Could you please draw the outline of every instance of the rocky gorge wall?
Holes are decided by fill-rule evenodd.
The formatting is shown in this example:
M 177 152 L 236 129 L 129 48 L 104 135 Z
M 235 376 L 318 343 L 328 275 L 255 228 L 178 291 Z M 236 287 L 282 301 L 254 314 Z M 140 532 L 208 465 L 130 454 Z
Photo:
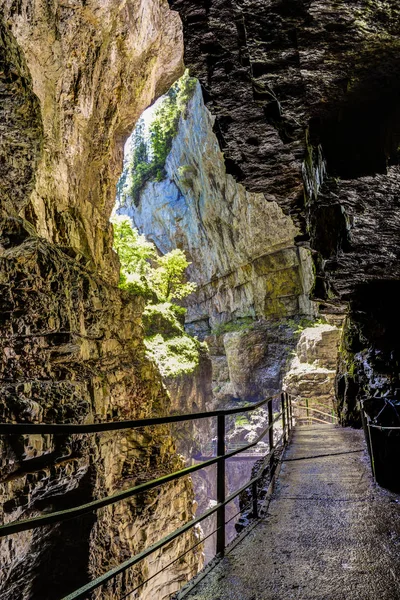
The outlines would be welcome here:
M 178 247 L 183 249 L 191 263 L 187 270 L 188 278 L 197 283 L 197 290 L 184 301 L 187 311 L 185 328 L 188 332 L 205 340 L 210 348 L 214 401 L 218 404 L 235 399 L 258 400 L 270 394 L 278 393 L 290 353 L 295 343 L 293 318 L 314 317 L 315 307 L 309 297 L 314 278 L 309 250 L 295 246 L 295 237 L 298 231 L 291 218 L 285 215 L 276 202 L 260 193 L 250 193 L 230 175 L 226 173 L 225 159 L 213 129 L 214 119 L 204 104 L 201 88 L 198 82 L 181 118 L 165 164 L 165 177 L 160 181 L 150 181 L 143 188 L 138 202 L 118 207 L 118 212 L 129 215 L 140 232 L 153 242 L 162 254 Z
M 309 414 L 314 420 L 314 424 L 320 421 L 331 422 L 330 415 L 336 413 L 337 405 L 335 391 L 335 379 L 337 374 L 339 346 L 342 333 L 342 327 L 331 323 L 317 323 L 310 327 L 307 327 L 300 333 L 293 357 L 283 381 L 283 387 L 285 391 L 291 394 L 296 422 L 301 423 Z M 305 406 L 315 409 L 310 411 L 301 407 Z
M 158 373 L 145 357 L 141 324 L 142 304 L 117 290 L 118 264 L 111 250 L 110 214 L 122 158 L 122 144 L 142 111 L 182 73 L 183 40 L 186 64 L 202 85 L 193 99 L 195 110 L 182 120 L 182 136 L 167 161 L 168 180 L 155 184 L 141 207 L 141 224 L 162 252 L 175 245 L 187 250 L 199 291 L 188 306 L 188 328 L 213 344 L 214 393 L 221 403 L 256 398 L 280 389 L 282 375 L 295 342 L 287 318 L 315 314 L 309 298 L 314 278 L 307 247 L 312 247 L 316 279 L 314 297 L 323 311 L 340 315 L 349 309 L 342 345 L 337 391 L 343 422 L 358 423 L 356 402 L 363 393 L 389 393 L 398 387 L 399 332 L 397 324 L 398 266 L 399 114 L 397 105 L 400 14 L 397 0 L 323 0 L 170 0 L 171 12 L 164 0 L 85 1 L 0 0 L 0 91 L 1 259 L 2 409 L 5 420 L 86 421 L 164 413 L 171 405 Z M 134 484 L 143 477 L 143 464 L 150 478 L 178 465 L 173 442 L 167 429 L 150 433 L 65 440 L 30 438 L 2 441 L 3 520 L 33 516 L 54 507 L 67 507 Z M 7 600 L 58 594 L 54 583 L 50 593 L 41 588 L 42 574 L 71 589 L 119 562 L 192 514 L 194 497 L 187 481 L 147 498 L 62 527 L 13 538 L 2 547 L 2 593 Z M 201 560 L 188 555 L 188 563 L 179 563 L 145 588 L 143 598 L 165 598 L 194 572 Z M 101 593 L 106 598 L 127 591 L 137 575 L 133 573 Z M 62 539 L 71 559 L 68 569 L 55 549 Z M 167 561 L 196 540 L 195 536 L 162 557 Z M 153 575 L 158 564 L 151 559 L 139 576 Z M 190 382 L 181 382 L 181 390 L 191 398 Z M 230 323 L 239 323 L 239 329 L 222 329 Z M 189 121 L 197 113 L 200 125 Z
M 202 91 L 198 81 L 179 121 L 164 167 L 164 176 L 143 184 L 139 197 L 129 197 L 129 175 L 133 149 L 129 150 L 125 162 L 124 184 L 127 191 L 117 202 L 117 212 L 131 217 L 133 223 L 164 255 L 177 247 L 184 250 L 190 264 L 187 270 L 188 279 L 197 283 L 197 290 L 182 302 L 187 309 L 185 327 L 187 332 L 205 341 L 208 345 L 212 368 L 206 367 L 207 359 L 203 356 L 200 364 L 204 366 L 190 375 L 165 378 L 174 410 L 183 413 L 192 411 L 235 406 L 238 402 L 257 401 L 280 392 L 298 336 L 295 332 L 301 319 L 313 322 L 316 310 L 309 296 L 314 280 L 310 250 L 294 244 L 299 229 L 274 201 L 260 193 L 249 192 L 226 172 L 225 158 L 213 129 L 215 120 L 204 104 Z M 211 441 L 216 435 L 215 422 L 202 422 L 200 427 L 179 427 L 178 448 L 189 462 L 212 454 Z M 262 408 L 257 415 L 229 420 L 226 427 L 228 444 L 245 444 L 254 440 L 266 426 L 268 417 Z M 195 495 L 200 515 L 216 502 L 215 473 L 208 469 L 193 476 Z M 232 492 L 249 480 L 256 457 L 252 460 L 237 458 L 227 466 L 227 485 Z M 206 561 L 215 554 L 215 540 L 211 537 L 205 543 Z M 204 534 L 208 536 L 215 528 L 214 519 L 202 524 Z M 240 508 L 238 501 L 228 507 L 228 516 L 233 518 Z M 258 448 L 259 456 L 268 451 L 268 443 L 262 443 Z M 232 519 L 228 534 L 230 540 L 236 533 Z M 329 393 L 333 394 L 333 376 L 328 382 Z M 143 115 L 144 123 L 152 118 Z
M 182 248 L 191 262 L 187 272 L 189 278 L 197 283 L 198 289 L 187 302 L 186 324 L 189 331 L 205 335 L 218 326 L 234 319 L 249 317 L 287 316 L 301 314 L 313 314 L 313 307 L 309 300 L 309 292 L 314 280 L 308 253 L 293 243 L 297 230 L 291 219 L 285 215 L 276 203 L 262 194 L 250 193 L 231 176 L 226 173 L 225 161 L 213 129 L 215 120 L 204 105 L 201 89 L 198 83 L 181 119 L 165 164 L 165 178 L 161 181 L 149 182 L 142 190 L 138 206 L 119 209 L 133 218 L 134 223 L 157 247 L 162 254 L 176 247 Z
M 214 128 L 224 155 L 227 170 L 251 192 L 261 193 L 278 204 L 286 214 L 290 214 L 302 232 L 296 243 L 311 246 L 315 251 L 316 284 L 314 296 L 323 310 L 336 314 L 349 312 L 342 349 L 341 373 L 336 382 L 343 422 L 358 423 L 357 402 L 364 394 L 394 394 L 398 383 L 398 331 L 393 298 L 397 295 L 399 272 L 398 174 L 399 114 L 398 110 L 400 9 L 396 0 L 309 1 L 297 0 L 206 0 L 171 0 L 170 5 L 178 10 L 183 22 L 186 64 L 201 83 L 207 107 L 216 118 Z
M 111 227 L 108 221 L 113 204 L 115 184 L 121 168 L 123 141 L 141 112 L 156 97 L 167 89 L 182 72 L 182 38 L 179 18 L 164 1 L 56 2 L 41 0 L 16 2 L 0 1 L 0 123 L 1 225 L 0 267 L 1 297 L 1 420 L 11 422 L 63 422 L 84 423 L 167 414 L 171 403 L 156 368 L 146 359 L 141 318 L 143 301 L 118 290 L 118 261 L 111 247 Z M 191 518 L 194 508 L 191 482 L 185 479 L 152 492 L 70 522 L 4 538 L 1 543 L 0 596 L 6 600 L 58 598 L 135 554 Z M 150 430 L 87 436 L 10 436 L 1 438 L 1 519 L 4 523 L 86 503 L 175 469 L 181 464 L 169 429 L 161 427 Z M 198 540 L 196 531 L 169 546 L 168 551 L 150 559 L 103 587 L 94 597 L 117 598 L 155 573 Z M 198 570 L 202 560 L 200 551 L 174 564 L 140 590 L 140 598 L 167 598 Z

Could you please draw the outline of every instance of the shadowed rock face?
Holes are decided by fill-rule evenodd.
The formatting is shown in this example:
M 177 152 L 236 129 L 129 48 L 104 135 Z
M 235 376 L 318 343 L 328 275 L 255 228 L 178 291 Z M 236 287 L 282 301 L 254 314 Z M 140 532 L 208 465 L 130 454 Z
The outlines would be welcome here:
M 35 173 L 40 156 L 43 134 L 39 102 L 32 90 L 32 80 L 22 53 L 12 35 L 6 26 L 0 21 L 0 69 L 1 73 L 0 86 L 1 96 L 0 115 L 1 151 L 0 174 L 0 191 L 2 202 L 2 210 L 16 213 L 26 205 L 28 196 L 34 185 Z
M 382 356 L 383 368 L 376 359 L 370 367 L 359 365 L 359 377 L 342 384 L 349 392 L 353 406 L 362 388 L 361 380 L 368 382 L 367 390 L 376 391 L 375 378 L 388 370 L 397 374 L 396 363 L 387 346 L 397 353 L 397 343 L 390 336 L 382 343 L 382 331 L 389 332 L 386 323 L 373 330 L 362 324 L 384 312 L 383 291 L 399 278 L 399 239 L 398 202 L 400 177 L 398 152 L 400 125 L 398 104 L 400 52 L 400 9 L 396 0 L 371 2 L 356 0 L 350 2 L 279 0 L 206 0 L 195 3 L 191 0 L 171 0 L 170 5 L 180 11 L 184 26 L 185 61 L 202 83 L 207 108 L 216 116 L 215 129 L 225 155 L 227 169 L 250 190 L 260 192 L 273 199 L 301 226 L 305 237 L 318 252 L 315 258 L 317 280 L 314 292 L 316 298 L 341 312 L 350 306 L 349 328 L 357 330 L 358 346 Z M 345 355 L 342 367 L 344 379 L 354 370 Z M 386 393 L 398 376 L 391 375 L 387 380 Z M 372 303 L 366 300 L 369 294 L 375 299 Z M 350 353 L 360 352 L 351 346 Z
M 114 184 L 119 174 L 124 136 L 142 110 L 182 73 L 182 44 L 179 17 L 163 2 L 88 2 L 6 1 L 0 2 L 0 192 L 1 208 L 0 231 L 0 421 L 76 423 L 136 418 L 169 412 L 170 402 L 159 373 L 145 356 L 142 323 L 143 300 L 125 294 L 115 286 L 119 269 L 111 245 L 109 218 L 114 195 Z M 193 511 L 192 483 L 185 479 L 154 492 L 73 521 L 3 538 L 0 545 L 0 595 L 3 600 L 57 599 L 155 542 L 191 518 Z M 84 436 L 3 436 L 0 441 L 0 520 L 5 523 L 75 506 L 105 496 L 181 467 L 169 429 L 162 427 L 150 431 Z M 192 532 L 163 553 L 100 589 L 95 598 L 119 598 L 198 541 Z M 192 553 L 141 589 L 142 598 L 167 598 L 202 565 L 201 555 Z
M 183 69 L 181 24 L 177 13 L 169 10 L 167 0 L 132 0 L 122 4 L 118 1 L 56 2 L 51 5 L 45 0 L 26 0 L 16 3 L 11 0 L 0 0 L 0 14 L 11 30 L 23 54 L 32 79 L 32 86 L 39 102 L 44 132 L 44 145 L 36 175 L 35 188 L 24 214 L 39 234 L 53 242 L 72 248 L 83 261 L 99 266 L 116 281 L 118 275 L 111 251 L 111 230 L 108 221 L 115 199 L 115 185 L 121 169 L 123 144 L 141 112 L 179 77 Z

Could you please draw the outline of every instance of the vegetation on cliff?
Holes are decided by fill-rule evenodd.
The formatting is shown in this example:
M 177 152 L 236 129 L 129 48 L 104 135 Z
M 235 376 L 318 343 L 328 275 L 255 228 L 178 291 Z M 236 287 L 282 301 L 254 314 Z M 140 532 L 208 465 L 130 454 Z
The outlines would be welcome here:
M 176 249 L 162 256 L 158 255 L 155 245 L 149 241 L 132 226 L 128 216 L 114 216 L 112 220 L 114 228 L 114 248 L 118 253 L 121 265 L 120 278 L 120 287 L 133 294 L 144 296 L 146 304 L 142 319 L 145 330 L 145 343 L 149 356 L 158 366 L 162 375 L 168 377 L 192 372 L 199 363 L 199 354 L 204 348 L 198 340 L 186 334 L 184 324 L 186 309 L 172 302 L 183 299 L 196 289 L 196 284 L 185 280 L 185 271 L 189 264 L 183 251 Z
M 147 127 L 143 117 L 139 120 L 131 137 L 131 144 L 130 149 L 126 156 L 123 173 L 118 183 L 117 190 L 118 200 L 121 206 L 139 205 L 141 191 L 148 181 L 161 181 L 165 175 L 165 161 L 171 149 L 173 140 L 178 130 L 179 119 L 184 116 L 187 105 L 195 89 L 196 79 L 190 77 L 187 69 L 185 74 L 176 82 L 159 102 L 150 123 Z

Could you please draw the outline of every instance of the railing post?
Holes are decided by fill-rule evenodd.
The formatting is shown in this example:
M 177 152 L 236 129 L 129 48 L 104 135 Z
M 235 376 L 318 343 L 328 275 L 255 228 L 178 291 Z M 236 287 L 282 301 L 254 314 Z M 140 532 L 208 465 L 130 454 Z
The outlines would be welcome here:
M 287 398 L 287 402 L 288 402 L 290 418 L 291 428 L 293 428 L 293 410 L 292 401 L 288 394 Z
M 272 450 L 274 446 L 273 425 L 273 410 L 272 403 L 273 401 L 274 400 L 270 399 L 267 404 L 268 408 L 268 423 L 270 428 L 269 429 L 269 447 L 270 451 Z
M 283 439 L 285 445 L 287 441 L 286 426 L 286 417 L 285 412 L 286 408 L 285 403 L 285 392 L 281 392 L 281 405 L 282 419 Z
M 253 519 L 257 519 L 259 515 L 258 512 L 258 502 L 257 485 L 257 481 L 252 483 L 252 493 L 253 513 Z
M 362 423 L 366 439 L 368 451 L 370 457 L 371 467 L 374 479 L 376 481 L 375 463 L 374 458 L 373 448 L 371 436 L 371 430 L 369 424 L 369 418 L 367 418 L 362 403 L 361 405 L 361 411 Z
M 268 412 L 269 437 L 269 451 L 271 452 L 274 447 L 274 440 L 273 429 L 274 431 L 273 422 L 273 408 L 272 404 L 274 400 L 272 398 L 267 402 Z M 270 474 L 271 478 L 275 469 L 274 460 L 274 453 L 271 453 L 270 458 Z
M 218 509 L 217 514 L 217 554 L 224 557 L 225 547 L 225 504 Z M 225 474 L 225 458 L 219 458 L 217 465 L 217 502 L 220 503 L 225 502 L 226 497 Z M 222 457 L 225 453 L 225 415 L 222 414 L 217 416 L 217 455 Z
M 306 415 L 308 422 L 308 424 L 310 424 L 309 421 L 310 420 L 309 417 L 309 399 L 307 398 L 305 399 L 306 405 Z
M 290 410 L 289 407 L 289 394 L 286 392 L 285 391 L 286 407 L 287 422 L 288 428 L 288 436 L 289 436 L 291 428 Z

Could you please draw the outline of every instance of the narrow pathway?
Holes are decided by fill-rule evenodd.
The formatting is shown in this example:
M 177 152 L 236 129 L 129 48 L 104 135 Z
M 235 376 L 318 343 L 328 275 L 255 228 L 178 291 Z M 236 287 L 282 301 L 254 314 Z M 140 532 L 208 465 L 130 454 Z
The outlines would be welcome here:
M 191 593 L 184 597 L 194 600 L 400 600 L 400 497 L 376 487 L 372 481 L 362 432 L 331 426 L 296 427 L 292 443 L 285 454 L 280 476 L 266 516 Z

